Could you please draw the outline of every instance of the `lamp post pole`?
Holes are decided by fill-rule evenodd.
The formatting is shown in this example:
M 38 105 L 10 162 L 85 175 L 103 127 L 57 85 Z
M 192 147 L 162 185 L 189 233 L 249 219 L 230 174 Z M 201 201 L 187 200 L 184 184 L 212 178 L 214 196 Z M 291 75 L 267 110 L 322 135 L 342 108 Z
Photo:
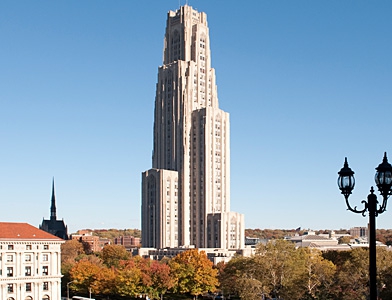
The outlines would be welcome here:
M 345 162 L 343 168 L 339 171 L 338 186 L 345 198 L 348 210 L 349 210 L 355 213 L 361 213 L 364 217 L 367 211 L 369 215 L 369 274 L 370 300 L 377 300 L 377 284 L 376 280 L 377 276 L 376 253 L 376 217 L 386 210 L 387 200 L 391 194 L 392 182 L 392 167 L 388 162 L 387 157 L 385 152 L 383 161 L 376 169 L 375 181 L 379 191 L 383 199 L 382 204 L 378 207 L 378 202 L 377 197 L 374 193 L 373 187 L 371 187 L 370 192 L 367 198 L 367 201 L 363 200 L 364 208 L 361 210 L 357 210 L 357 207 L 352 208 L 348 200 L 349 197 L 355 185 L 354 173 L 348 165 L 347 158 L 345 158 Z
M 369 273 L 370 295 L 370 300 L 377 299 L 377 288 L 376 279 L 377 275 L 376 258 L 376 222 L 377 200 L 377 196 L 373 193 L 374 191 L 372 186 L 371 190 L 371 194 L 368 195 L 368 201 L 369 223 Z
M 73 284 L 73 281 L 69 282 L 67 284 L 67 300 L 69 300 L 69 286 L 72 282 Z

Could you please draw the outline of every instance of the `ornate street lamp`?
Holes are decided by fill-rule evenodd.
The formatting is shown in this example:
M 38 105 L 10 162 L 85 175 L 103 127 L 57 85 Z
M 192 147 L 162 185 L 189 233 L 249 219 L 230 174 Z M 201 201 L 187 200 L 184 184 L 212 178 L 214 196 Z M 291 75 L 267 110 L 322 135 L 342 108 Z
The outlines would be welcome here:
M 382 204 L 378 205 L 377 197 L 374 193 L 373 185 L 371 188 L 370 193 L 367 198 L 367 201 L 363 200 L 364 207 L 362 210 L 358 210 L 356 206 L 352 208 L 348 200 L 349 197 L 355 185 L 354 173 L 348 165 L 347 158 L 345 158 L 344 167 L 337 173 L 339 174 L 338 181 L 338 186 L 345 198 L 348 209 L 349 210 L 355 213 L 361 213 L 364 217 L 367 211 L 369 215 L 369 270 L 370 292 L 370 300 L 377 300 L 377 295 L 376 276 L 377 272 L 376 267 L 376 225 L 375 218 L 386 210 L 387 202 L 388 197 L 391 195 L 392 179 L 392 166 L 388 162 L 386 153 L 385 151 L 383 161 L 376 169 L 375 181 L 379 191 L 383 199 Z

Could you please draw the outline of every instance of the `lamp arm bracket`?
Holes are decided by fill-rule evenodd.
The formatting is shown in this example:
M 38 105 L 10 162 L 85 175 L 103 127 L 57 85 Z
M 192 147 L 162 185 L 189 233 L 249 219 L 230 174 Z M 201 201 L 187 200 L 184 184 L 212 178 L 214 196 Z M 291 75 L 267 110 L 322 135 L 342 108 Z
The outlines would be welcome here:
M 365 214 L 368 209 L 368 205 L 367 201 L 363 200 L 362 199 L 361 203 L 364 204 L 364 209 L 360 210 L 357 210 L 357 206 L 356 205 L 353 209 L 351 206 L 348 200 L 348 197 L 346 197 L 346 200 L 347 210 L 349 210 L 355 213 L 359 213 L 363 215 L 364 217 L 366 216 Z
M 389 196 L 389 195 L 385 197 L 383 197 L 383 200 L 382 205 L 380 205 L 378 209 L 376 211 L 376 216 L 378 216 L 378 214 L 381 214 L 386 211 L 387 201 L 387 200 Z

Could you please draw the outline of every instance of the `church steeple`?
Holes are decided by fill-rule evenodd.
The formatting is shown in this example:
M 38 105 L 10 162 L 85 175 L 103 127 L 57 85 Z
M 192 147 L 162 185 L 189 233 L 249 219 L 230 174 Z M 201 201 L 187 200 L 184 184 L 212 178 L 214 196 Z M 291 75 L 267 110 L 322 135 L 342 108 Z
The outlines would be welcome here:
M 56 212 L 55 195 L 54 181 L 54 177 L 53 176 L 52 185 L 52 190 L 51 205 L 50 212 L 51 210 L 50 219 L 51 220 L 57 220 Z

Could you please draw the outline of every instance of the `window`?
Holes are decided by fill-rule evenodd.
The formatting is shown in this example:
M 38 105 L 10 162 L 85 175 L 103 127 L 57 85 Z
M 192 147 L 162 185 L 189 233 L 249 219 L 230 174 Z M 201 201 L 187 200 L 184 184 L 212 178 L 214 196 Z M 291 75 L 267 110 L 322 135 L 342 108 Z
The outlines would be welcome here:
M 7 255 L 7 262 L 13 262 L 13 255 Z
M 25 276 L 31 276 L 31 267 L 30 266 L 26 266 L 25 269 Z
M 8 245 L 8 250 L 14 250 L 14 245 Z
M 31 292 L 31 283 L 26 283 L 26 292 Z
M 13 277 L 13 267 L 7 267 L 7 277 Z
M 32 245 L 26 245 L 26 250 L 32 250 Z
M 49 249 L 49 245 L 44 245 L 44 250 L 48 250 Z
M 8 293 L 13 293 L 13 284 L 7 284 L 7 287 Z
M 48 257 L 49 257 L 48 254 L 43 254 L 43 261 L 48 261 L 49 260 Z
M 42 269 L 42 275 L 48 275 L 48 266 L 43 266 Z
M 49 286 L 48 282 L 43 282 L 43 290 L 49 290 Z
M 30 262 L 31 260 L 31 255 L 30 254 L 26 254 L 25 256 L 25 260 L 26 262 Z

